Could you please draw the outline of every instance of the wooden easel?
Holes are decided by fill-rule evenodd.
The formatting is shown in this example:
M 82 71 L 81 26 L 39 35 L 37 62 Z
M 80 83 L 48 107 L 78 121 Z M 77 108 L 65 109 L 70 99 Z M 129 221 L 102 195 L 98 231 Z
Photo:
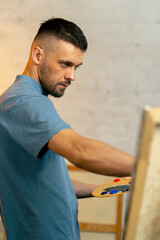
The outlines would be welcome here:
M 116 234 L 116 240 L 120 240 L 121 236 L 122 226 L 122 207 L 123 197 L 124 196 L 120 195 L 115 197 L 117 197 L 117 213 L 116 224 L 107 224 L 93 223 L 83 222 L 79 222 L 80 230 L 83 231 L 92 232 L 96 232 L 111 233 Z M 82 169 L 80 169 L 72 165 L 67 165 L 68 170 L 71 171 L 86 171 Z
M 143 120 L 142 121 L 141 132 L 139 140 L 139 147 L 134 171 L 133 176 L 133 185 L 131 191 L 124 229 L 123 240 L 160 240 L 160 108 L 146 108 L 144 112 Z

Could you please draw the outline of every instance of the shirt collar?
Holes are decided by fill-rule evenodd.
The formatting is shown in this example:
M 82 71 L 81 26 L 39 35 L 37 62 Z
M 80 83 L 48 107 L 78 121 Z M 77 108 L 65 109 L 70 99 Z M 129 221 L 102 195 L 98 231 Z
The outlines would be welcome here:
M 48 96 L 48 94 L 44 89 L 41 84 L 34 79 L 28 76 L 24 75 L 17 75 L 15 82 L 16 81 L 22 81 L 28 83 L 30 83 L 34 88 L 34 90 L 36 90 L 40 93 L 46 96 Z

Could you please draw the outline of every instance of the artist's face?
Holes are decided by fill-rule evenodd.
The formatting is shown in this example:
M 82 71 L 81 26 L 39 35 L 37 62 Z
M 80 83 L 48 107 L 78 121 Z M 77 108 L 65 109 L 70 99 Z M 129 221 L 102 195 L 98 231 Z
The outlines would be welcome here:
M 51 51 L 47 51 L 47 53 L 44 52 L 43 60 L 39 67 L 39 81 L 42 85 L 45 91 L 55 97 L 62 97 L 66 89 L 71 83 L 71 82 L 75 80 L 75 72 L 76 68 L 82 64 L 82 61 L 84 53 L 81 50 L 70 43 L 62 40 L 56 40 L 56 41 L 55 45 Z

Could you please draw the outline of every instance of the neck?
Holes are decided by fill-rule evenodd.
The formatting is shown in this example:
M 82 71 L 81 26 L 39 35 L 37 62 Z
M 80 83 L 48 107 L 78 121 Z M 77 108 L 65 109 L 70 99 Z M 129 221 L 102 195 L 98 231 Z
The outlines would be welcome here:
M 32 78 L 36 80 L 38 83 L 39 81 L 38 75 L 36 69 L 33 68 L 35 67 L 31 67 L 30 63 L 28 62 L 25 69 L 24 70 L 22 74 Z

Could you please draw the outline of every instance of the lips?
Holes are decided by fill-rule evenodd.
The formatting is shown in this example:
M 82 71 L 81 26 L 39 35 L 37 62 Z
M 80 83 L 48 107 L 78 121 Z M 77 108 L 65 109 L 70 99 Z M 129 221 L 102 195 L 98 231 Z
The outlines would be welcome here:
M 71 81 L 67 80 L 69 81 L 59 83 L 60 85 L 66 88 L 70 85 L 71 85 Z
M 66 84 L 59 84 L 62 86 L 66 88 L 69 86 Z

